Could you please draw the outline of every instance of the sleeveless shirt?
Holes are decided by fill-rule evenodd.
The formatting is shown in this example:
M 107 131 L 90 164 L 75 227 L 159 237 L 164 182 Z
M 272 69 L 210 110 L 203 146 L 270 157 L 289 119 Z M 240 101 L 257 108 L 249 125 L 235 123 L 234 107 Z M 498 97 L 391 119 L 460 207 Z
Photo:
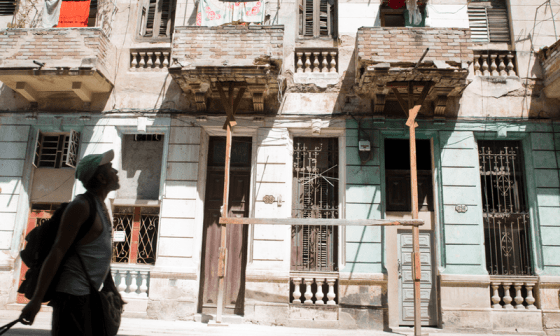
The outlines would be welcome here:
M 96 211 L 103 225 L 102 233 L 95 239 L 91 242 L 83 245 L 75 245 L 75 253 L 72 253 L 60 267 L 62 267 L 61 277 L 57 286 L 56 291 L 78 296 L 90 294 L 90 288 L 88 279 L 76 253 L 79 253 L 90 277 L 96 288 L 99 290 L 110 269 L 112 250 L 112 226 L 107 215 L 103 209 L 103 206 L 97 197 L 93 197 L 95 202 L 96 209 L 90 209 L 90 211 Z

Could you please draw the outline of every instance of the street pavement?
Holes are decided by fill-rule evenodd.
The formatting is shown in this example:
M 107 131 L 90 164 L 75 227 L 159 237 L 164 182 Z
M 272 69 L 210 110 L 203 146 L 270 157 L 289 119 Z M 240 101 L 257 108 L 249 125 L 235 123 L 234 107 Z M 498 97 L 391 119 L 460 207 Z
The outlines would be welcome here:
M 286 335 L 327 336 L 413 336 L 413 328 L 399 328 L 398 332 L 393 333 L 389 332 L 366 330 L 348 330 L 332 329 L 298 328 L 249 324 L 230 324 L 226 326 L 213 326 L 203 323 L 191 321 L 172 321 L 129 318 L 123 318 L 118 336 L 172 335 L 191 335 L 196 336 L 200 335 L 255 336 L 282 336 Z M 51 312 L 39 312 L 32 326 L 26 326 L 18 323 L 4 335 L 46 336 L 50 334 Z M 16 310 L 0 310 L 0 327 L 18 318 L 20 312 Z M 488 335 L 476 334 L 456 334 L 446 333 L 441 330 L 432 328 L 423 328 L 423 334 L 438 336 L 459 336 L 463 335 L 478 336 L 497 336 L 497 334 Z M 514 334 L 518 336 L 526 336 L 521 334 Z

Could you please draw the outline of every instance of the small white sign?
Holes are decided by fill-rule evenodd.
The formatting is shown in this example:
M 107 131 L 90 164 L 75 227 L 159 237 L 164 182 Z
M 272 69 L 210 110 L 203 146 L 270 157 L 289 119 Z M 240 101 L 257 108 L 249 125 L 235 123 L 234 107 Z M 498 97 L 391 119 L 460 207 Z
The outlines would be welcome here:
M 370 141 L 366 140 L 360 140 L 359 143 L 359 151 L 369 151 L 371 150 Z
M 126 236 L 126 231 L 114 231 L 113 236 L 113 242 L 125 242 Z

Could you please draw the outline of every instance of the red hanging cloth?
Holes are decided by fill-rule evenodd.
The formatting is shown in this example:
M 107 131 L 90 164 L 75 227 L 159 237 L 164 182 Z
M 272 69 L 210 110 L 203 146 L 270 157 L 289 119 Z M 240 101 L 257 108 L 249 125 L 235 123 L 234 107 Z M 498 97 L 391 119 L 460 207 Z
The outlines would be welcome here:
M 86 0 L 84 1 L 62 1 L 60 12 L 59 21 L 57 26 L 58 28 L 65 27 L 88 27 L 88 20 L 90 9 L 90 0 Z

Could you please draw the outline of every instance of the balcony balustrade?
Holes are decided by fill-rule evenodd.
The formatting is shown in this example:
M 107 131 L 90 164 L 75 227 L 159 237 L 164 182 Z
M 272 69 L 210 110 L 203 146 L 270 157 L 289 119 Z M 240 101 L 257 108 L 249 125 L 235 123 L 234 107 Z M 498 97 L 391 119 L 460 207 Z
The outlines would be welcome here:
M 111 271 L 114 282 L 119 292 L 123 297 L 134 298 L 147 298 L 149 293 L 150 273 L 149 269 L 142 267 L 118 267 L 112 266 Z
M 338 299 L 337 295 L 338 291 L 338 276 L 333 274 L 311 273 L 299 273 L 290 275 L 291 287 L 293 291 L 290 296 L 292 299 L 291 303 L 295 304 L 312 305 L 316 306 L 327 305 L 337 305 Z
M 491 280 L 490 284 L 491 290 L 491 300 L 493 309 L 502 309 L 535 310 L 538 308 L 535 304 L 536 300 L 533 294 L 533 291 L 538 281 L 538 277 L 524 277 L 496 276 L 491 276 Z
M 130 54 L 130 69 L 133 71 L 155 71 L 168 68 L 170 63 L 170 57 L 171 49 L 131 49 Z
M 515 54 L 510 51 L 499 51 L 493 50 L 483 51 L 474 51 L 474 60 L 473 64 L 475 76 L 489 76 L 496 77 L 517 76 L 515 68 Z

